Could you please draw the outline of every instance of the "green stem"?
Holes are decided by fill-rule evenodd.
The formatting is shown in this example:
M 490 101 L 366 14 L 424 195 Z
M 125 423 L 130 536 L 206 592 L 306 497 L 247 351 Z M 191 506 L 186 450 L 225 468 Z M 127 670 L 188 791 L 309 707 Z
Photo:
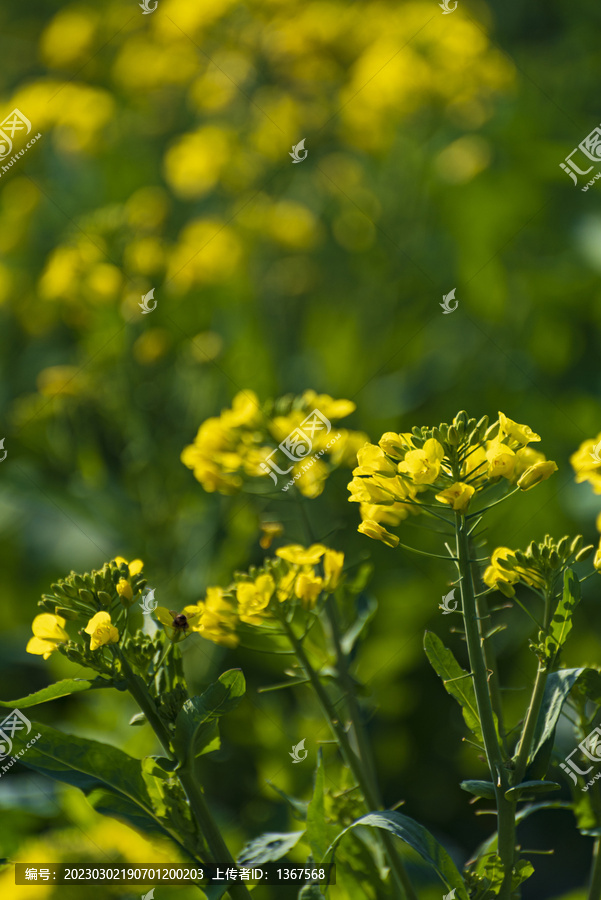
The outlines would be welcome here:
M 503 709 L 497 660 L 494 648 L 490 640 L 484 640 L 486 627 L 485 623 L 490 619 L 488 600 L 488 595 L 480 595 L 477 599 L 478 622 L 481 642 L 484 649 L 486 665 L 489 673 L 489 681 L 490 693 L 493 709 L 497 716 L 499 730 L 504 752 L 508 753 L 507 739 L 505 730 Z
M 509 788 L 508 776 L 497 735 L 489 690 L 487 666 L 478 623 L 478 615 L 469 559 L 468 533 L 465 519 L 458 511 L 455 515 L 455 524 L 458 564 L 464 623 L 470 666 L 487 760 L 495 788 L 497 811 L 498 851 L 504 868 L 504 878 L 498 896 L 500 900 L 511 900 L 511 886 L 515 846 L 515 804 L 505 798 L 505 791 Z
M 514 785 L 520 784 L 523 779 L 527 766 L 535 730 L 543 700 L 549 669 L 547 663 L 540 661 L 538 667 L 535 683 L 526 718 L 521 738 L 518 747 L 512 781 Z
M 601 838 L 597 837 L 594 842 L 592 862 L 591 877 L 587 895 L 587 900 L 601 900 Z
M 302 645 L 297 638 L 291 625 L 283 617 L 282 622 L 297 656 L 307 675 L 339 746 L 344 760 L 351 770 L 363 794 L 366 803 L 370 811 L 375 811 L 381 808 L 378 794 L 374 790 L 370 780 L 363 768 L 362 762 L 352 748 L 346 731 L 339 719 L 334 706 L 316 671 L 314 670 Z M 381 838 L 387 853 L 391 869 L 402 892 L 400 896 L 409 900 L 418 900 L 414 891 L 401 859 L 398 855 L 391 836 L 383 831 Z
M 176 769 L 176 774 L 188 799 L 193 814 L 206 841 L 215 862 L 226 867 L 236 868 L 236 864 L 227 847 L 216 824 L 213 819 L 199 784 L 189 765 Z M 120 648 L 114 648 L 121 662 L 122 671 L 127 683 L 128 689 L 143 712 L 169 758 L 173 759 L 169 731 L 161 719 L 147 690 L 141 679 L 133 672 Z M 233 900 L 247 900 L 252 896 L 243 883 L 233 883 L 227 887 Z

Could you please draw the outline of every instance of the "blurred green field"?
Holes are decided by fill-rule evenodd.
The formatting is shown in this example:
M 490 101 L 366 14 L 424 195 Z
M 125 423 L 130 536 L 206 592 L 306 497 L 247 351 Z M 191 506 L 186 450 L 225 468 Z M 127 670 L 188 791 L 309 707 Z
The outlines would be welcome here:
M 545 535 L 580 534 L 596 544 L 595 519 L 601 504 L 586 485 L 576 485 L 568 459 L 582 441 L 601 432 L 601 217 L 597 185 L 583 199 L 558 164 L 599 123 L 599 7 L 585 1 L 576 15 L 560 2 L 500 5 L 464 0 L 446 17 L 435 2 L 291 0 L 159 0 L 157 12 L 145 16 L 134 0 L 103 4 L 5 0 L 0 9 L 1 118 L 18 107 L 43 137 L 0 176 L 0 433 L 8 457 L 0 464 L 0 688 L 3 698 L 22 696 L 74 671 L 57 653 L 47 662 L 24 652 L 40 594 L 65 573 L 99 567 L 117 554 L 144 559 L 147 576 L 164 606 L 181 608 L 264 556 L 258 523 L 268 517 L 283 522 L 286 540 L 304 542 L 293 502 L 205 493 L 179 458 L 203 421 L 226 407 L 241 389 L 253 389 L 261 400 L 311 389 L 357 403 L 347 425 L 371 436 L 451 419 L 457 410 L 494 417 L 499 409 L 543 435 L 542 450 L 560 466 L 554 478 L 495 517 L 488 545 L 522 546 Z M 348 470 L 340 469 L 309 507 L 314 531 L 352 558 L 372 558 L 375 570 L 369 588 L 381 606 L 358 661 L 357 675 L 368 685 L 369 727 L 387 804 L 405 800 L 404 811 L 423 822 L 461 862 L 491 830 L 491 817 L 476 817 L 458 781 L 482 776 L 473 752 L 461 742 L 463 723 L 424 658 L 421 638 L 426 627 L 443 634 L 438 606 L 452 573 L 358 536 L 358 510 L 347 502 Z M 224 727 L 223 749 L 205 761 L 210 797 L 234 851 L 263 831 L 284 831 L 295 825 L 271 784 L 293 795 L 310 796 L 316 744 L 330 736 L 305 689 L 265 694 L 256 689 L 281 679 L 278 658 L 199 640 L 185 647 L 186 670 L 196 689 L 230 666 L 241 666 L 250 685 L 246 700 Z M 93 812 L 79 792 L 40 779 L 23 768 L 0 779 L 0 856 L 25 861 L 172 860 L 172 852 Z M 523 890 L 524 900 L 580 900 L 593 841 L 577 836 L 570 812 L 556 811 L 527 822 L 523 846 L 557 851 Z M 127 699 L 95 695 L 58 700 L 35 711 L 42 722 L 143 755 L 152 750 L 150 734 L 126 724 L 134 710 Z M 563 662 L 601 664 L 599 586 L 590 580 Z M 523 650 L 500 635 L 501 676 L 515 690 L 532 680 L 525 618 Z M 50 887 L 15 887 L 5 871 L 0 888 L 9 900 L 59 896 Z M 306 765 L 290 766 L 288 751 L 303 735 L 314 749 Z M 86 887 L 89 898 L 138 896 L 142 890 Z M 460 306 L 443 316 L 439 303 L 453 287 Z M 287 154 L 304 137 L 308 158 L 295 165 Z M 157 308 L 143 316 L 139 299 L 154 287 Z M 161 887 L 157 897 L 194 897 L 195 890 Z M 440 897 L 440 888 L 424 880 L 420 900 Z M 273 887 L 264 897 L 295 896 Z

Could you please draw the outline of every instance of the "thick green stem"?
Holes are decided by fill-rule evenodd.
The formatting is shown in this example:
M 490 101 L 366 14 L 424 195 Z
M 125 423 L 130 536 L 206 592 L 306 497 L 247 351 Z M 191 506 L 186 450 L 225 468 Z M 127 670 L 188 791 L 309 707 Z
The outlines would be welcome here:
M 591 874 L 591 878 L 587 895 L 587 900 L 601 900 L 601 838 L 597 837 L 594 842 L 592 863 Z
M 235 868 L 236 864 L 227 847 L 205 801 L 204 796 L 192 769 L 188 767 L 181 767 L 176 770 L 176 774 L 189 801 L 190 807 L 213 857 L 213 862 L 229 867 Z M 129 691 L 136 701 L 153 729 L 165 752 L 170 758 L 174 758 L 168 730 L 158 714 L 151 698 L 141 680 L 133 672 L 121 650 L 115 649 L 121 662 L 122 670 Z M 243 883 L 233 883 L 227 887 L 233 900 L 249 900 L 251 894 Z
M 538 718 L 543 700 L 549 670 L 546 662 L 539 662 L 535 683 L 523 730 L 517 751 L 512 781 L 515 786 L 523 780 L 526 769 Z
M 351 770 L 362 792 L 370 811 L 381 809 L 380 800 L 362 766 L 362 762 L 352 748 L 346 731 L 336 712 L 335 708 L 317 673 L 313 668 L 301 643 L 296 636 L 292 627 L 283 617 L 282 622 L 297 657 L 307 675 L 336 739 L 345 762 Z M 417 897 L 390 835 L 384 831 L 381 836 L 395 879 L 402 892 L 400 896 L 405 900 L 417 900 Z
M 500 900 L 510 900 L 515 846 L 515 804 L 504 797 L 509 785 L 509 780 L 497 734 L 489 690 L 487 665 L 478 622 L 478 615 L 469 557 L 469 540 L 466 519 L 459 513 L 455 513 L 456 541 L 464 624 L 472 677 L 487 760 L 495 788 L 497 812 L 498 852 L 504 867 L 504 879 L 498 896 Z

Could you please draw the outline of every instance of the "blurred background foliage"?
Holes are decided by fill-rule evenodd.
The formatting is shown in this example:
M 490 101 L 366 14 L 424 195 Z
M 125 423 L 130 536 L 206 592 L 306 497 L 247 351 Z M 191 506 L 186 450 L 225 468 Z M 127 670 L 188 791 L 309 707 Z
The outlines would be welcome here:
M 74 670 L 57 654 L 48 664 L 23 652 L 40 593 L 70 569 L 87 570 L 118 554 L 145 559 L 147 576 L 163 606 L 181 607 L 202 597 L 207 584 L 227 584 L 233 570 L 261 560 L 259 520 L 281 520 L 287 540 L 305 540 L 293 502 L 205 494 L 178 458 L 202 421 L 229 404 L 238 389 L 251 388 L 263 399 L 310 388 L 357 402 L 347 425 L 371 435 L 449 420 L 460 407 L 477 417 L 500 410 L 543 435 L 541 449 L 561 466 L 558 475 L 490 520 L 489 543 L 522 546 L 543 535 L 581 532 L 594 541 L 594 517 L 601 505 L 586 485 L 575 486 L 567 460 L 579 443 L 600 431 L 601 216 L 594 188 L 584 199 L 558 165 L 598 122 L 598 8 L 586 2 L 576 17 L 560 2 L 494 5 L 463 0 L 445 17 L 435 2 L 311 0 L 160 0 L 156 13 L 145 16 L 134 0 L 96 4 L 5 1 L 0 9 L 2 118 L 17 106 L 43 137 L 0 178 L 0 425 L 8 454 L 0 469 L 1 679 L 3 697 L 22 695 Z M 381 606 L 357 663 L 386 800 L 424 822 L 462 862 L 493 826 L 490 816 L 476 817 L 457 781 L 483 772 L 474 751 L 461 742 L 464 724 L 424 659 L 420 641 L 426 627 L 448 636 L 437 606 L 451 576 L 451 566 L 426 564 L 356 535 L 357 510 L 346 502 L 347 471 L 339 470 L 308 508 L 315 531 L 354 559 L 370 555 L 376 568 L 369 588 Z M 188 672 L 196 688 L 230 665 L 241 665 L 250 684 L 248 699 L 226 726 L 223 750 L 205 762 L 213 800 L 234 850 L 264 830 L 284 830 L 294 824 L 271 786 L 308 798 L 317 743 L 329 736 L 306 691 L 259 694 L 257 688 L 281 679 L 278 658 L 212 646 L 200 639 L 185 645 Z M 91 811 L 78 793 L 38 781 L 23 769 L 0 780 L 1 855 L 28 861 L 158 859 L 161 851 Z M 576 836 L 569 812 L 555 810 L 524 825 L 523 846 L 557 850 L 523 890 L 526 899 L 578 898 L 586 877 L 591 841 Z M 131 753 L 149 753 L 149 736 L 127 725 L 130 710 L 97 695 L 69 698 L 39 709 L 37 716 L 65 730 L 116 743 Z M 528 621 L 516 614 L 517 625 L 499 637 L 502 676 L 516 715 L 534 666 L 526 648 Z M 567 664 L 600 663 L 598 586 L 589 584 L 564 659 Z M 51 888 L 15 888 L 5 873 L 0 879 L 4 896 L 53 896 Z M 303 736 L 312 749 L 307 765 L 291 766 L 287 752 Z M 458 312 L 443 317 L 438 303 L 456 286 Z M 295 166 L 287 153 L 304 137 L 309 157 Z M 142 316 L 137 303 L 153 287 L 158 307 Z M 124 896 L 126 889 L 88 888 L 89 897 Z M 421 897 L 439 897 L 441 885 L 424 883 Z M 161 888 L 161 896 L 186 896 L 183 888 Z

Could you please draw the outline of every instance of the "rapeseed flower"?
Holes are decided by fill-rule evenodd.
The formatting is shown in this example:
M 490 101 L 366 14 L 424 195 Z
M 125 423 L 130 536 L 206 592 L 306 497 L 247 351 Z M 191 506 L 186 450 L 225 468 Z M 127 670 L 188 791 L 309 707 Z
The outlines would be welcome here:
M 110 614 L 105 611 L 100 611 L 93 616 L 89 621 L 84 630 L 90 637 L 90 649 L 93 651 L 109 643 L 116 643 L 119 639 L 119 633 L 117 628 L 112 624 Z
M 59 616 L 48 613 L 43 613 L 35 617 L 32 624 L 33 637 L 30 638 L 26 647 L 26 652 L 36 655 L 42 655 L 44 659 L 48 659 L 51 654 L 57 649 L 57 645 L 68 641 L 69 637 L 64 628 L 66 620 Z

